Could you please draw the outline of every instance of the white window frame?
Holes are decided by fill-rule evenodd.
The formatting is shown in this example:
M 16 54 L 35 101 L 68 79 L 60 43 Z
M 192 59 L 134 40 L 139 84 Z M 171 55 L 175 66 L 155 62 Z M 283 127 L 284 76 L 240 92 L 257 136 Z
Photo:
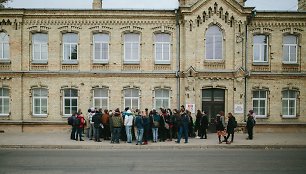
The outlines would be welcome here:
M 48 114 L 48 89 L 42 88 L 36 88 L 32 89 L 32 102 L 33 104 L 32 103 L 33 116 L 47 116 Z M 35 113 L 36 110 L 35 109 L 37 106 L 36 107 L 36 102 L 35 102 L 38 98 L 40 105 L 38 106 L 40 109 L 39 108 L 40 112 L 41 113 Z M 46 113 L 42 113 L 42 108 L 45 106 L 42 106 L 42 100 L 46 100 L 46 104 L 45 109 L 46 107 Z M 47 96 L 42 96 L 41 93 L 42 95 L 42 90 L 46 90 L 47 92 Z M 37 92 L 39 91 L 40 96 L 35 96 L 36 91 Z
M 268 91 L 264 90 L 255 90 L 257 91 L 253 91 L 253 95 L 252 100 L 253 110 L 256 114 L 256 118 L 265 118 L 267 117 L 267 113 L 268 107 L 267 109 L 268 103 Z M 254 92 L 259 92 L 259 97 L 257 98 L 254 97 Z M 264 115 L 263 115 L 259 112 L 258 111 L 262 108 L 264 107 Z M 262 92 L 263 93 L 267 94 L 265 98 L 260 97 Z M 254 102 L 256 101 L 258 105 L 258 106 L 256 109 L 254 106 Z M 264 106 L 261 106 L 261 102 L 259 101 L 263 101 L 265 102 Z
M 136 33 L 125 33 L 124 36 L 124 63 L 127 64 L 139 64 L 140 62 L 140 34 Z M 137 42 L 136 40 L 130 41 L 126 41 L 128 35 L 138 36 Z M 127 52 L 129 50 L 130 52 L 130 59 L 127 58 L 128 56 Z M 137 52 L 133 52 L 134 45 L 136 48 L 134 49 L 137 49 Z M 128 47 L 128 50 L 127 49 Z
M 63 58 L 63 63 L 72 63 L 74 64 L 78 62 L 78 55 L 79 57 L 78 50 L 79 52 L 78 45 L 78 41 L 76 42 L 68 42 L 64 41 L 65 34 L 66 35 L 73 35 L 77 37 L 77 40 L 79 40 L 79 37 L 77 33 L 63 33 L 63 56 L 62 54 Z M 76 47 L 77 51 L 76 49 L 76 59 L 73 59 L 71 58 L 73 53 L 73 47 Z M 66 51 L 65 47 L 68 46 L 69 46 L 69 50 L 68 51 L 70 56 L 67 59 L 65 56 Z
M 78 99 L 78 95 L 79 91 L 76 89 L 70 88 L 66 88 L 68 89 L 64 89 L 63 92 L 63 115 L 66 116 L 71 116 L 73 113 L 73 109 L 71 108 L 73 108 L 72 104 L 72 100 L 76 100 L 77 104 L 76 106 L 76 110 L 75 112 L 79 111 L 78 110 L 78 106 L 79 102 Z M 71 96 L 71 95 L 66 97 L 65 95 L 65 91 L 68 90 L 70 90 L 70 94 L 71 94 L 71 90 L 76 90 L 77 92 L 77 96 L 75 97 L 76 96 Z M 66 109 L 65 102 L 66 99 L 70 101 L 69 110 L 70 110 L 69 113 L 65 113 L 65 107 Z
M 155 46 L 154 44 L 155 52 L 155 64 L 170 64 L 171 56 L 171 35 L 167 33 L 157 33 L 159 34 L 155 34 Z M 161 46 L 161 50 L 160 55 L 161 53 L 161 58 L 158 57 L 159 54 L 157 53 L 158 47 L 159 46 Z M 162 41 L 157 41 L 157 36 L 161 36 L 162 37 Z M 168 41 L 163 41 L 165 40 L 170 40 Z M 164 38 L 164 37 L 168 37 L 169 38 Z M 168 54 L 166 54 L 167 52 L 168 51 Z M 168 46 L 168 50 L 167 47 L 166 46 Z M 168 55 L 168 59 L 167 57 Z
M 96 108 L 109 109 L 109 89 L 105 88 L 96 88 L 94 89 L 93 90 L 93 106 Z M 107 96 L 96 96 L 96 90 L 106 90 Z M 96 100 L 99 100 L 101 104 L 101 105 L 98 106 L 97 107 Z M 105 106 L 102 105 L 103 103 L 103 101 L 106 101 L 107 105 Z
M 286 64 L 295 64 L 297 63 L 298 47 L 298 37 L 294 35 L 286 35 L 284 36 L 283 37 L 283 63 Z M 296 40 L 295 39 L 296 43 L 294 44 L 286 44 L 284 43 L 285 37 L 291 37 L 294 36 Z M 295 54 L 292 59 L 291 54 L 292 50 L 295 50 Z M 285 49 L 287 46 L 289 51 L 288 54 L 285 54 Z M 285 58 L 285 56 L 290 56 L 287 58 Z M 288 61 L 284 60 L 287 59 L 288 59 Z
M 268 48 L 269 40 L 269 36 L 260 34 L 258 35 L 254 35 L 253 38 L 253 62 L 256 63 L 267 63 L 269 60 L 269 46 Z M 267 40 L 267 43 L 255 43 L 254 40 L 255 42 L 255 37 L 259 37 L 261 36 L 265 36 Z M 259 49 L 259 56 L 260 56 L 258 60 L 255 57 L 255 47 L 258 47 Z M 262 53 L 265 49 L 266 47 L 267 53 L 263 55 L 266 57 L 263 57 L 262 58 Z M 266 58 L 266 61 L 265 59 Z
M 282 99 L 282 112 L 283 112 L 284 108 L 283 107 L 285 101 L 287 105 L 287 111 L 288 115 L 284 115 L 286 114 L 282 113 L 282 117 L 287 118 L 295 118 L 297 115 L 297 91 L 291 90 L 284 90 L 286 91 L 282 91 L 283 98 Z M 294 102 L 294 113 L 292 114 L 290 114 L 290 102 L 294 101 L 292 102 Z M 291 92 L 293 91 L 295 95 L 294 99 L 293 96 L 291 99 L 290 95 L 290 91 Z M 285 98 L 283 93 L 285 92 L 288 92 L 287 96 L 288 94 L 288 96 L 289 97 Z
M 103 33 L 94 33 L 93 36 L 93 63 L 108 63 L 109 61 L 109 41 L 110 39 L 109 34 Z M 104 37 L 101 41 L 97 41 L 96 36 L 99 36 L 97 35 L 102 35 L 107 36 L 107 39 L 104 40 Z M 96 57 L 96 51 L 97 45 L 98 45 L 100 50 L 99 53 L 99 58 Z M 104 54 L 105 52 L 103 49 L 104 45 L 105 46 L 107 47 L 106 54 Z M 106 57 L 103 56 L 106 55 Z
M 170 90 L 168 89 L 155 89 L 154 105 L 154 108 L 161 108 L 159 107 L 166 108 L 164 109 L 170 108 Z M 160 91 L 162 92 L 162 97 L 157 97 L 157 92 Z M 162 106 L 157 106 L 157 101 L 160 100 L 162 104 Z M 166 99 L 168 103 L 168 106 L 164 106 L 164 103 Z M 165 97 L 164 93 L 165 95 L 167 92 L 168 96 L 169 97 Z
M 208 61 L 220 61 L 224 59 L 223 50 L 224 50 L 223 43 L 223 34 L 221 30 L 221 28 L 216 25 L 213 25 L 208 28 L 205 35 L 205 60 Z M 217 53 L 217 51 L 216 50 L 218 45 L 217 42 L 218 39 L 222 40 L 221 41 L 220 45 L 221 47 L 221 57 L 219 58 L 216 57 Z M 219 32 L 219 34 L 208 35 L 211 33 L 209 33 L 210 31 L 208 30 L 214 30 L 212 29 L 217 29 Z M 213 41 L 212 46 L 213 50 L 210 50 L 208 48 L 209 43 L 208 42 L 211 38 Z M 213 55 L 212 57 L 208 57 L 208 54 L 212 51 Z
M 10 58 L 10 50 L 9 39 L 9 35 L 5 32 L 0 32 L 0 61 L 8 61 Z M 7 48 L 7 54 L 5 51 Z M 7 56 L 6 58 L 5 56 L 5 52 Z
M 10 112 L 10 90 L 7 88 L 4 87 L 0 88 L 1 92 L 2 91 L 2 95 L 0 97 L 1 101 L 0 99 L 0 105 L 1 109 L 0 116 L 9 116 Z M 7 103 L 8 105 L 8 111 L 6 114 L 4 111 L 5 101 L 9 102 Z M 8 96 L 4 96 L 3 94 L 4 92 L 3 90 L 7 90 L 8 94 Z
M 40 63 L 46 63 L 48 60 L 48 34 L 44 33 L 33 33 L 32 36 L 32 62 L 35 63 L 35 62 Z M 47 40 L 45 42 L 35 41 L 35 38 L 33 38 L 39 35 L 45 35 L 43 36 L 47 35 Z M 37 51 L 39 54 L 39 58 L 35 57 L 35 46 L 38 46 L 39 50 Z M 43 47 L 46 47 L 46 52 L 43 52 Z M 43 53 L 47 54 L 46 55 L 46 57 L 43 57 Z
M 127 88 L 129 89 L 125 89 L 124 92 L 124 108 L 128 107 L 132 110 L 133 109 L 139 109 L 140 107 L 140 102 L 139 89 L 137 88 Z M 133 100 L 137 99 L 135 100 L 137 100 L 137 108 L 133 108 Z M 137 93 L 135 93 L 139 96 L 133 96 L 133 90 L 137 90 Z M 126 101 L 126 100 L 130 100 L 130 104 L 132 105 L 127 106 Z M 127 92 L 130 92 L 130 97 L 127 97 Z

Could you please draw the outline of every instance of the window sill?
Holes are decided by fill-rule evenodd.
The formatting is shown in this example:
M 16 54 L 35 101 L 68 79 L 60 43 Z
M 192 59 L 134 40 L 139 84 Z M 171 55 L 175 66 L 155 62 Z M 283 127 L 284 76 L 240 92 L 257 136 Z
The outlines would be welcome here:
M 105 61 L 93 61 L 93 64 L 109 64 L 109 61 L 107 60 Z
M 219 64 L 223 64 L 226 62 L 222 59 L 206 59 L 205 58 L 204 63 L 212 63 Z
M 299 63 L 295 62 L 291 63 L 292 62 L 282 62 L 283 65 L 288 66 L 299 66 Z
M 48 64 L 48 61 L 46 60 L 32 60 L 31 64 L 44 64 L 44 65 Z
M 0 63 L 3 64 L 11 64 L 11 63 L 10 59 L 0 59 Z
M 155 61 L 155 65 L 170 65 L 171 64 L 170 61 Z
M 139 65 L 140 63 L 140 61 L 124 61 L 124 64 L 127 65 Z
M 269 66 L 269 62 L 253 62 L 252 65 L 255 66 Z
M 298 119 L 298 116 L 282 116 L 281 114 L 281 118 L 284 119 L 289 119 L 287 120 L 294 119 Z
M 62 61 L 62 64 L 65 65 L 77 65 L 78 63 L 78 61 L 76 60 L 74 61 Z
M 32 115 L 33 118 L 47 118 L 49 116 L 47 115 Z

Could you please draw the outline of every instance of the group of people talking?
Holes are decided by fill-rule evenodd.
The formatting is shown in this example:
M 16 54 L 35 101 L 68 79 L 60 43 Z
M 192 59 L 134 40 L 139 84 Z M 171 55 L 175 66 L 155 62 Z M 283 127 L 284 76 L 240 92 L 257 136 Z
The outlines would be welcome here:
M 118 108 L 113 111 L 92 108 L 88 109 L 87 116 L 84 116 L 80 110 L 68 118 L 68 123 L 72 126 L 71 137 L 72 140 L 80 141 L 84 141 L 81 134 L 84 133 L 84 129 L 87 129 L 87 135 L 89 139 L 97 142 L 101 142 L 101 137 L 105 140 L 109 140 L 113 143 L 120 143 L 121 140 L 131 144 L 134 139 L 136 141 L 136 145 L 146 145 L 150 140 L 154 143 L 167 141 L 171 141 L 175 138 L 177 143 L 181 143 L 182 136 L 185 139 L 184 143 L 188 143 L 188 138 L 196 136 L 195 132 L 197 132 L 197 136 L 202 139 L 207 139 L 207 131 L 209 123 L 207 113 L 197 110 L 195 124 L 190 111 L 186 110 L 183 104 L 180 109 L 173 109 L 175 110 L 161 108 L 157 110 L 153 109 L 150 111 L 146 108 L 143 112 L 138 109 L 132 111 L 127 107 L 124 111 L 120 111 Z M 233 142 L 234 138 L 234 130 L 237 126 L 237 122 L 234 116 L 230 113 L 228 113 L 228 121 L 226 125 L 224 113 L 221 111 L 216 117 L 215 122 L 219 143 L 225 142 L 229 144 Z M 230 136 L 231 134 L 231 141 L 228 141 Z M 224 138 L 223 142 L 221 139 L 222 135 Z

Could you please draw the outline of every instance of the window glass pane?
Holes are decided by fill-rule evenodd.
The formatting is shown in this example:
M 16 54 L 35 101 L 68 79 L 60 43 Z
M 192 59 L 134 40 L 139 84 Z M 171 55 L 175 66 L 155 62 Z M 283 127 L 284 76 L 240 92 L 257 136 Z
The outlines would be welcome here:
M 125 109 L 127 107 L 131 107 L 131 100 L 129 99 L 125 99 Z
M 267 37 L 264 35 L 255 35 L 254 38 L 254 43 L 257 44 L 266 44 L 267 42 Z
M 71 60 L 77 60 L 77 46 L 78 45 L 75 44 L 71 45 Z
M 258 102 L 257 100 L 253 100 L 253 107 L 258 108 L 259 107 Z
M 266 98 L 266 91 L 259 91 L 260 93 L 260 98 Z
M 137 89 L 132 89 L 132 97 L 139 97 L 139 90 Z
M 109 35 L 107 34 L 103 34 L 99 33 L 101 34 L 94 34 L 94 42 L 109 42 Z
M 284 56 L 283 54 L 284 58 L 283 56 L 283 61 L 288 62 L 289 60 L 289 49 L 290 47 L 286 45 L 284 45 L 283 48 L 283 52 Z
M 0 32 L 0 43 L 8 43 L 9 42 L 9 38 L 8 34 L 4 32 Z
M 78 41 L 78 35 L 75 33 L 67 33 L 63 34 L 63 41 L 66 43 L 77 43 Z
M 96 108 L 100 108 L 102 105 L 101 99 L 94 99 L 94 107 Z
M 215 90 L 214 93 L 214 101 L 224 101 L 224 91 L 222 90 Z
M 162 106 L 162 100 L 160 99 L 156 99 L 156 102 L 155 107 L 157 108 L 161 108 Z
M 296 91 L 290 90 L 289 89 L 289 94 L 290 98 L 296 98 Z
M 286 35 L 288 36 L 284 36 L 283 39 L 284 44 L 297 44 L 297 37 L 293 35 Z
M 64 44 L 64 58 L 62 59 L 67 60 L 71 60 L 70 49 L 70 44 Z
M 138 109 L 138 99 L 134 99 L 136 98 L 132 99 L 132 108 L 134 109 Z

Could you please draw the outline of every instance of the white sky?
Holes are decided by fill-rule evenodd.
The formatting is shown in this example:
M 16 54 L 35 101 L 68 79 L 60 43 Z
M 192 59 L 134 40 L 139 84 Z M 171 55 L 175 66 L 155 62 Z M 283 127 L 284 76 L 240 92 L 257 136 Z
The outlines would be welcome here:
M 74 8 L 81 9 L 92 9 L 92 0 L 12 0 L 12 2 L 6 4 L 8 7 L 17 8 L 65 8 L 76 9 Z M 103 8 L 110 9 L 173 9 L 177 8 L 178 4 L 178 0 L 103 0 Z M 288 10 L 292 11 L 297 9 L 297 0 L 247 0 L 246 6 L 256 7 L 256 10 Z

